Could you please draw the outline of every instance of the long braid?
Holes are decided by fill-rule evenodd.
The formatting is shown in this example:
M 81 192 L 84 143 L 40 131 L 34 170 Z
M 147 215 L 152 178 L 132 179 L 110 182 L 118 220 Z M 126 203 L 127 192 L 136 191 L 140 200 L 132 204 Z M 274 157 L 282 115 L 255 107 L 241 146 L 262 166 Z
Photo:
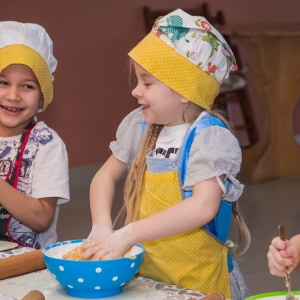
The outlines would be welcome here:
M 233 205 L 233 209 L 232 213 L 235 220 L 237 224 L 238 230 L 238 242 L 234 245 L 233 250 L 233 255 L 236 256 L 240 256 L 244 254 L 249 248 L 251 243 L 251 237 L 250 232 L 242 216 L 239 212 L 237 206 L 237 205 L 236 201 Z M 240 252 L 237 252 L 237 248 L 241 245 L 243 240 L 244 240 L 244 245 Z
M 124 212 L 126 212 L 126 217 L 125 224 L 128 224 L 138 219 L 138 217 L 141 199 L 141 192 L 143 179 L 146 168 L 146 156 L 150 151 L 154 149 L 158 136 L 163 126 L 154 124 L 148 127 L 148 129 L 143 140 L 140 148 L 133 162 L 130 170 L 125 182 L 124 195 L 124 202 L 123 206 L 116 219 L 114 225 Z

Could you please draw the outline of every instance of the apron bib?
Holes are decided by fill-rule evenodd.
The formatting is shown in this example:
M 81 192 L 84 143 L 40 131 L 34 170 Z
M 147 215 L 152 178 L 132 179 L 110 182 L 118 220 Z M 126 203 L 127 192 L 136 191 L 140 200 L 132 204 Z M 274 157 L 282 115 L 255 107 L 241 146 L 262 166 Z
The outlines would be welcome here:
M 173 284 L 207 293 L 218 291 L 224 294 L 227 298 L 231 298 L 230 285 L 227 259 L 228 249 L 200 227 L 189 232 L 152 241 L 143 243 L 146 249 L 143 262 L 138 275 Z M 182 201 L 182 197 L 178 177 L 178 173 L 176 163 L 171 159 L 165 159 L 151 158 L 147 157 L 147 170 L 144 175 L 139 219 L 143 219 L 162 211 L 175 204 Z M 155 173 L 149 171 L 149 162 L 151 170 L 153 163 L 161 166 L 168 163 L 173 166 L 171 171 Z

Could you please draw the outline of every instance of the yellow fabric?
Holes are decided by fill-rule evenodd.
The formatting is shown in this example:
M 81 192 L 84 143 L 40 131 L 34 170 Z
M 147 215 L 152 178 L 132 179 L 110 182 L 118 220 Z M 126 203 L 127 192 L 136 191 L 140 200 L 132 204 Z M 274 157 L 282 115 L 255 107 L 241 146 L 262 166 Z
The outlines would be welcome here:
M 186 233 L 144 243 L 146 250 L 143 262 L 138 275 L 177 285 L 207 293 L 218 291 L 224 294 L 227 298 L 231 298 L 228 268 L 227 263 L 227 253 L 228 249 L 209 235 L 203 229 L 199 228 Z M 142 219 L 157 213 L 181 201 L 182 200 L 176 171 L 157 174 L 146 172 L 144 178 L 139 219 Z
M 152 75 L 161 81 L 169 87 L 187 99 L 206 109 L 211 107 L 219 91 L 219 82 L 177 52 L 161 39 L 151 32 L 132 50 L 128 54 L 132 59 L 140 65 Z
M 48 68 L 47 64 L 41 55 L 37 52 L 31 48 L 24 45 L 19 44 L 15 44 L 4 47 L 0 49 L 0 72 L 8 66 L 12 64 L 22 64 L 27 66 L 32 69 L 40 85 L 44 98 L 44 109 L 52 101 L 53 95 L 53 86 L 50 72 Z

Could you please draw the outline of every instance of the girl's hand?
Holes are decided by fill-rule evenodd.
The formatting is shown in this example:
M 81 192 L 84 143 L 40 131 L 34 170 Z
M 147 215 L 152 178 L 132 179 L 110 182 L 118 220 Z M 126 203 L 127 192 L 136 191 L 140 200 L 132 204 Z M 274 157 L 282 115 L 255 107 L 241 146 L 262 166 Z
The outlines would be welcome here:
M 92 258 L 93 260 L 108 259 L 112 259 L 120 257 L 123 257 L 126 252 L 134 245 L 130 241 L 129 235 L 130 229 L 130 225 L 128 225 L 108 236 L 97 243 L 94 243 L 94 245 L 88 245 L 88 247 L 85 246 L 83 247 L 84 251 L 83 258 L 88 259 Z
M 267 256 L 268 258 L 268 264 L 271 274 L 277 276 L 284 277 L 286 272 L 285 268 L 288 267 L 290 272 L 298 265 L 299 261 L 299 253 L 296 248 L 289 240 L 283 241 L 278 237 L 277 237 L 272 240 Z
M 110 228 L 98 225 L 99 224 L 93 224 L 92 229 L 89 235 L 82 245 L 81 248 L 85 251 L 90 248 L 93 248 L 94 245 L 98 245 L 99 244 L 107 237 L 112 234 L 113 234 L 113 232 L 112 228 Z
M 106 238 L 108 236 L 112 234 L 113 234 L 113 232 L 112 228 L 105 227 L 97 224 L 93 224 L 92 229 L 87 239 L 87 242 L 91 244 L 95 242 L 99 242 Z

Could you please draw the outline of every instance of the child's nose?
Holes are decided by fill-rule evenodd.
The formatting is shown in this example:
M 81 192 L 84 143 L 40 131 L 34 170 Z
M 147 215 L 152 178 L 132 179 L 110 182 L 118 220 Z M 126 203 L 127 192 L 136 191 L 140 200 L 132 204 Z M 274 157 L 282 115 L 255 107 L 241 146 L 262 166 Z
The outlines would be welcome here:
M 131 94 L 132 92 L 132 95 L 136 98 L 140 98 L 141 97 L 141 93 L 139 88 L 138 85 L 132 90 Z
M 17 87 L 12 86 L 7 89 L 6 98 L 8 100 L 15 101 L 19 101 L 21 99 L 19 94 L 18 89 Z

